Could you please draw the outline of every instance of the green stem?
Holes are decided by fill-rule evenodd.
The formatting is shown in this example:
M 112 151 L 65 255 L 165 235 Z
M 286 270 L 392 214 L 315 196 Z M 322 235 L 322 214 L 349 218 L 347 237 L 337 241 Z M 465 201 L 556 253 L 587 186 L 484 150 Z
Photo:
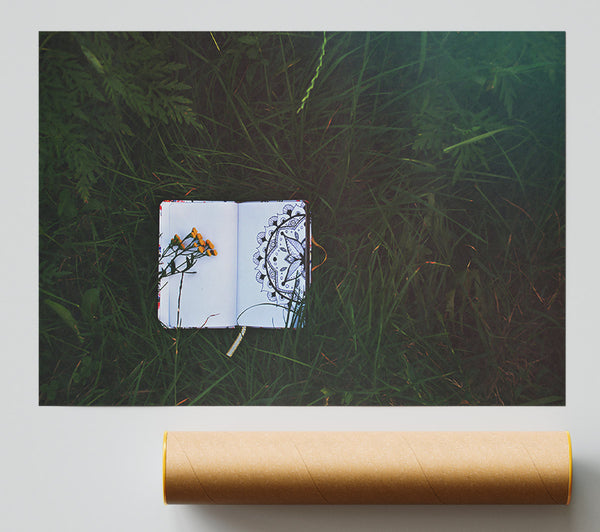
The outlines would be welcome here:
M 180 306 L 182 290 L 183 283 L 184 273 L 181 273 L 181 278 L 179 286 L 178 302 L 177 307 L 176 330 L 175 346 L 174 369 L 174 384 L 173 388 L 174 398 L 174 404 L 177 405 L 177 380 L 178 358 L 178 347 L 180 332 Z
M 500 128 L 471 138 L 453 145 L 447 147 L 443 149 L 443 152 L 446 153 L 451 150 L 461 146 L 477 142 L 484 139 L 503 131 L 514 129 L 514 126 L 508 126 L 506 127 Z
M 320 58 L 319 59 L 319 63 L 317 66 L 316 71 L 308 87 L 305 95 L 301 102 L 301 104 L 297 111 L 298 115 L 303 109 L 305 104 L 309 97 L 311 91 L 314 86 L 315 82 L 319 75 L 319 73 L 323 63 L 323 58 L 325 54 L 325 46 L 327 41 L 326 32 L 323 32 L 323 40 Z

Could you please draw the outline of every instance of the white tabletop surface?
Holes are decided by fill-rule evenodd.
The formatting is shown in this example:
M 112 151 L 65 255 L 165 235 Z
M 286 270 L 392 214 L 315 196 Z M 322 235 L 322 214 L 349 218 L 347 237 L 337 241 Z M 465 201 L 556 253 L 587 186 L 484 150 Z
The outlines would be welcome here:
M 67 2 L 4 4 L 0 49 L 2 69 L 2 141 L 4 217 L 1 226 L 4 254 L 16 248 L 26 266 L 16 271 L 3 259 L 2 277 L 0 403 L 2 469 L 0 487 L 0 529 L 8 531 L 211 531 L 399 531 L 600 531 L 600 427 L 598 405 L 600 373 L 599 252 L 600 153 L 597 12 L 592 2 L 525 1 L 481 2 L 319 2 L 312 0 L 283 7 L 283 2 L 236 2 L 236 10 L 220 2 L 209 8 L 206 2 L 127 3 L 110 0 L 97 4 Z M 130 408 L 37 407 L 37 116 L 37 31 L 45 29 L 283 29 L 295 29 L 510 29 L 567 31 L 567 205 L 567 407 L 325 408 L 246 407 Z M 570 430 L 573 439 L 574 477 L 572 504 L 567 507 L 435 506 L 331 507 L 163 506 L 160 468 L 163 430 Z M 21 243 L 14 244 L 15 227 L 25 235 Z

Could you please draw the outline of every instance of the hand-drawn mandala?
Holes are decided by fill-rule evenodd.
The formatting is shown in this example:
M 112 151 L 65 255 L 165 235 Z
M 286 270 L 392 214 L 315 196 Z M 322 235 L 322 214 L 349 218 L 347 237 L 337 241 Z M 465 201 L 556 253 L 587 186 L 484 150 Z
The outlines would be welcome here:
M 295 204 L 286 204 L 281 213 L 269 218 L 265 230 L 257 235 L 258 248 L 253 257 L 255 265 L 257 283 L 262 285 L 261 291 L 265 292 L 269 301 L 289 307 L 295 302 L 300 302 L 304 299 L 306 282 L 306 273 L 305 269 L 307 248 L 306 235 L 306 214 L 303 202 L 299 202 Z

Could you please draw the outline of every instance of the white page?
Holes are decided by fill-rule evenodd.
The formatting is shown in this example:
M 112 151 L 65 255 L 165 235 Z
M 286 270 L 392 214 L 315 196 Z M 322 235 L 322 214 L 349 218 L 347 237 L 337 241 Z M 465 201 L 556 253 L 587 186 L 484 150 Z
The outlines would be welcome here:
M 185 273 L 182 287 L 180 305 L 180 327 L 205 327 L 210 328 L 233 327 L 236 323 L 237 215 L 237 204 L 233 202 L 171 201 L 161 203 L 159 229 L 160 233 L 159 242 L 161 250 L 166 249 L 174 235 L 177 234 L 183 239 L 194 226 L 205 239 L 210 239 L 217 250 L 217 256 L 206 256 L 199 259 L 190 271 L 195 273 Z M 181 274 L 176 274 L 162 279 L 159 289 L 160 300 L 158 314 L 160 321 L 168 327 L 177 327 L 177 311 Z M 167 265 L 159 265 L 159 270 Z
M 295 317 L 302 308 L 306 286 L 305 255 L 310 244 L 306 238 L 306 207 L 303 201 L 290 200 L 286 201 L 250 202 L 239 204 L 237 307 L 238 324 L 259 327 L 273 327 L 302 326 Z

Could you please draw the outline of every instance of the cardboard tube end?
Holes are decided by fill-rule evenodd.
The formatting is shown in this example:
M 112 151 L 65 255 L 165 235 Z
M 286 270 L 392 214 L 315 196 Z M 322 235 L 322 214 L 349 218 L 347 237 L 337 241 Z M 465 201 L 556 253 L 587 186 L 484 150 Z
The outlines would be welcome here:
M 167 505 L 166 486 L 166 463 L 167 441 L 167 436 L 169 432 L 165 431 L 163 437 L 163 445 L 162 468 L 163 490 L 163 500 L 165 505 Z
M 567 435 L 569 451 L 569 472 L 568 489 L 568 493 L 567 500 L 566 504 L 569 505 L 571 501 L 572 481 L 573 471 L 572 448 L 572 444 L 570 432 L 567 431 Z

